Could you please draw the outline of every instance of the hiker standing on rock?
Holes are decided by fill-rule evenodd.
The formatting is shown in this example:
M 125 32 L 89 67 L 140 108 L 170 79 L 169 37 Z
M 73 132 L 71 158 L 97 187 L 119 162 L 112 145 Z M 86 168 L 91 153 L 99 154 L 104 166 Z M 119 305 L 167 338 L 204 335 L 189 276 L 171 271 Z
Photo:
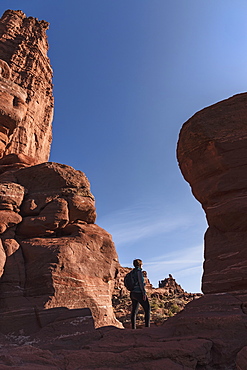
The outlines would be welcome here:
M 143 308 L 145 313 L 145 327 L 150 327 L 150 306 L 147 295 L 145 289 L 144 279 L 142 271 L 142 264 L 143 266 L 142 260 L 136 258 L 133 262 L 134 268 L 131 273 L 133 277 L 134 282 L 134 286 L 131 290 L 130 297 L 132 301 L 132 305 L 131 318 L 132 329 L 136 329 L 136 317 L 139 307 L 140 303 Z

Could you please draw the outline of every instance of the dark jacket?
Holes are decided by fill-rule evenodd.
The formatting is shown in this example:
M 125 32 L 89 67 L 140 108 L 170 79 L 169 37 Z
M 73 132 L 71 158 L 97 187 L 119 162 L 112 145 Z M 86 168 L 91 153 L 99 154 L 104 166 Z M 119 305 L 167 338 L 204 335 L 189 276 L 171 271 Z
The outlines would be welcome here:
M 145 289 L 144 277 L 143 276 L 142 269 L 138 267 L 136 267 L 134 268 L 135 274 L 135 285 L 133 291 L 134 292 L 138 293 L 142 293 L 144 295 L 146 294 Z

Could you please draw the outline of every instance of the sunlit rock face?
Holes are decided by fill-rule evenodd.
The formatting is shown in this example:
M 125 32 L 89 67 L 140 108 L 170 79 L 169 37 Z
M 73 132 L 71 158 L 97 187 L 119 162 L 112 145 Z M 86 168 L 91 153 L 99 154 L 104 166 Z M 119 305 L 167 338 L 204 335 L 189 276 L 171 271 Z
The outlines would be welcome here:
M 48 27 L 48 23 L 44 21 L 40 21 L 32 17 L 26 17 L 22 11 L 17 11 L 7 10 L 0 20 L 0 158 L 10 154 L 21 154 L 26 156 L 28 163 L 32 157 L 34 163 L 40 163 L 48 160 L 52 136 L 51 131 L 51 124 L 53 116 L 52 71 L 47 54 L 48 46 L 46 32 Z
M 94 198 L 90 190 L 90 184 L 85 174 L 68 166 L 56 163 L 47 162 L 51 141 L 51 124 L 53 109 L 52 84 L 52 72 L 47 54 L 48 49 L 46 31 L 48 24 L 31 17 L 27 18 L 23 12 L 10 10 L 5 12 L 0 22 L 0 238 L 0 333 L 19 332 L 31 333 L 40 330 L 44 310 L 51 310 L 61 307 L 69 309 L 89 308 L 92 313 L 96 327 L 108 325 L 122 326 L 115 318 L 111 301 L 115 278 L 119 265 L 116 250 L 110 234 L 95 224 L 96 214 Z
M 27 97 L 26 91 L 18 85 L 11 81 L 11 70 L 6 62 L 0 59 L 0 157 L 3 157 L 12 135 L 14 131 L 17 127 L 22 121 L 26 114 L 27 110 L 27 105 L 26 101 Z
M 49 162 L 13 171 L 11 174 L 5 173 L 0 177 L 0 231 L 1 235 L 0 256 L 0 332 L 2 327 L 5 331 L 13 328 L 13 320 L 17 329 L 26 322 L 25 330 L 31 331 L 30 325 L 36 328 L 37 320 L 33 317 L 33 321 L 28 319 L 35 308 L 36 313 L 46 309 L 58 307 L 66 307 L 72 309 L 89 307 L 92 311 L 96 326 L 113 325 L 120 326 L 113 312 L 111 300 L 115 276 L 119 266 L 117 254 L 110 234 L 94 223 L 96 215 L 94 198 L 90 191 L 90 184 L 85 174 L 68 166 Z M 11 318 L 9 325 L 6 317 Z
M 197 113 L 184 124 L 181 130 L 178 143 L 177 154 L 180 168 L 184 177 L 190 184 L 194 195 L 201 204 L 205 212 L 209 227 L 205 235 L 205 257 L 202 287 L 204 293 L 218 293 L 222 292 L 247 291 L 247 250 L 246 246 L 247 230 L 247 220 L 246 216 L 247 208 L 247 93 L 243 93 L 234 96 L 204 109 Z

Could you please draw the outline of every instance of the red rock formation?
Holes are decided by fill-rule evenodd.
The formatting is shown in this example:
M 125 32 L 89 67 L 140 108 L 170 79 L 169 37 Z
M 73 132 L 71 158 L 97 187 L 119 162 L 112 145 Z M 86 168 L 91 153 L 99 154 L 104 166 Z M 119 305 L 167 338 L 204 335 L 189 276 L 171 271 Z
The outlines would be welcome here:
M 246 258 L 245 237 L 247 230 L 245 219 L 246 179 L 244 173 L 246 162 L 246 94 L 239 95 L 199 112 L 186 123 L 181 131 L 178 148 L 178 156 L 182 172 L 191 185 L 194 194 L 205 210 L 209 225 L 205 240 L 205 268 L 203 280 L 203 289 L 206 295 L 188 304 L 184 310 L 158 328 L 147 328 L 135 331 L 118 329 L 113 327 L 94 329 L 91 310 L 97 326 L 119 324 L 114 317 L 111 304 L 111 298 L 115 279 L 121 283 L 123 269 L 119 265 L 114 245 L 109 234 L 95 224 L 95 207 L 86 176 L 68 166 L 51 163 L 35 164 L 47 159 L 49 152 L 52 110 L 51 69 L 46 55 L 47 47 L 45 32 L 48 23 L 27 17 L 20 11 L 6 11 L 0 22 L 0 120 L 0 264 L 0 368 L 42 369 L 109 368 L 128 369 L 132 368 L 165 369 L 244 369 L 246 363 L 247 333 Z
M 245 363 L 247 336 L 246 332 L 247 320 L 246 311 L 247 299 L 246 289 L 247 283 L 247 254 L 245 244 L 247 233 L 247 226 L 245 212 L 247 205 L 246 191 L 247 187 L 247 179 L 245 170 L 247 165 L 247 128 L 246 124 L 247 114 L 247 93 L 234 96 L 205 109 L 197 113 L 184 124 L 180 133 L 177 152 L 180 168 L 185 178 L 190 184 L 194 195 L 201 203 L 205 212 L 209 226 L 205 236 L 205 256 L 202 289 L 206 295 L 187 306 L 185 310 L 173 320 L 168 321 L 166 327 L 167 333 L 172 337 L 190 335 L 211 339 L 214 344 L 212 351 L 214 368 L 221 368 L 244 369 L 241 364 Z
M 159 288 L 162 288 L 167 291 L 167 293 L 172 295 L 182 293 L 183 295 L 184 291 L 180 285 L 178 284 L 177 283 L 171 274 L 169 274 L 169 277 L 164 279 L 164 280 L 159 281 Z
M 42 329 L 38 335 L 0 338 L 0 365 L 4 369 L 10 366 L 27 370 L 38 369 L 66 369 L 70 370 L 77 369 L 139 369 L 162 370 L 207 369 L 211 361 L 212 342 L 210 340 L 190 338 L 177 341 L 164 338 L 164 328 L 148 328 L 134 331 L 105 327 L 83 334 L 84 327 L 80 327 L 79 320 L 67 319 L 65 323 L 61 321 Z M 70 331 L 74 323 L 74 332 Z M 62 330 L 64 325 L 68 333 Z
M 31 17 L 26 17 L 22 11 L 17 11 L 7 10 L 0 20 L 0 159 L 3 155 L 10 154 L 22 154 L 32 158 L 35 163 L 40 163 L 48 160 L 50 150 L 51 138 L 51 125 L 53 114 L 52 77 L 52 71 L 47 54 L 48 47 L 46 33 L 48 27 L 48 23 L 44 21 L 39 21 L 35 18 Z
M 41 323 L 47 323 L 39 332 L 29 335 L 14 335 L 8 336 L 0 335 L 0 366 L 4 369 L 10 367 L 28 369 L 40 368 L 59 369 L 131 369 L 135 368 L 157 370 L 166 369 L 173 370 L 192 369 L 196 370 L 201 369 L 207 370 L 216 369 L 222 370 L 245 369 L 246 363 L 246 345 L 247 341 L 246 328 L 246 315 L 242 310 L 240 301 L 229 294 L 223 295 L 207 295 L 188 304 L 183 311 L 167 321 L 163 326 L 147 328 L 140 330 L 122 330 L 112 327 L 106 327 L 93 330 L 89 312 L 86 319 L 83 312 L 63 312 L 62 308 L 57 311 L 48 310 L 41 318 Z
M 63 307 L 74 309 L 89 307 L 92 311 L 97 326 L 113 324 L 122 327 L 114 315 L 111 302 L 115 273 L 119 265 L 115 247 L 109 234 L 95 224 L 96 215 L 94 198 L 90 191 L 89 181 L 83 173 L 65 165 L 50 163 L 37 164 L 48 159 L 51 141 L 51 125 L 53 110 L 52 83 L 52 72 L 47 54 L 48 47 L 46 33 L 48 23 L 31 17 L 27 18 L 23 12 L 7 10 L 0 20 L 0 233 L 1 237 L 0 250 L 0 331 L 5 333 L 22 329 L 28 332 L 38 330 L 40 318 L 44 309 Z
M 206 214 L 209 227 L 205 235 L 205 254 L 204 271 L 202 288 L 204 293 L 232 292 L 240 290 L 246 290 L 247 282 L 247 251 L 245 247 L 245 240 L 247 236 L 247 224 L 245 215 L 247 207 L 246 191 L 247 187 L 247 178 L 245 170 L 247 166 L 247 128 L 246 124 L 247 114 L 247 94 L 245 93 L 220 102 L 197 113 L 185 123 L 181 131 L 178 146 L 178 158 L 181 170 L 186 180 L 190 183 L 194 196 L 201 202 Z
M 37 312 L 44 308 L 63 307 L 73 309 L 90 306 L 97 326 L 113 324 L 119 326 L 113 313 L 111 299 L 116 271 L 119 265 L 115 248 L 110 235 L 94 223 L 96 216 L 94 198 L 90 191 L 89 181 L 83 173 L 68 166 L 50 162 L 17 170 L 0 176 L 0 228 L 2 244 L 0 251 L 2 276 L 0 282 L 0 302 L 1 306 L 0 327 L 4 324 L 4 332 L 8 331 L 6 321 L 6 310 L 10 316 L 13 311 L 18 312 L 21 328 L 35 306 Z

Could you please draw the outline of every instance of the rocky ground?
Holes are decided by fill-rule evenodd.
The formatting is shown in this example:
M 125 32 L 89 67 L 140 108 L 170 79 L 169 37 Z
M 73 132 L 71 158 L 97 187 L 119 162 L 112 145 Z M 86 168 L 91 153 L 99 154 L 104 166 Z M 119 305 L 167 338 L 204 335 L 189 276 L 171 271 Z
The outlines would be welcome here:
M 21 333 L 17 334 L 0 335 L 0 370 L 7 370 L 37 370 L 69 370 L 94 369 L 107 370 L 111 369 L 170 370 L 245 370 L 247 361 L 247 323 L 246 314 L 243 310 L 245 298 L 240 299 L 228 294 L 221 295 L 203 295 L 200 299 L 195 299 L 185 306 L 185 309 L 167 320 L 162 325 L 138 330 L 122 329 L 111 326 L 102 327 L 95 330 L 93 320 L 89 309 L 73 310 L 62 308 L 44 310 L 43 315 L 44 324 L 52 314 L 53 321 L 42 327 L 37 333 L 26 335 Z
M 214 368 L 206 366 L 210 361 L 210 351 L 213 344 L 208 340 L 193 338 L 178 341 L 174 340 L 164 339 L 164 328 L 145 328 L 142 330 L 125 330 L 112 327 L 103 327 L 90 332 L 86 332 L 79 326 L 75 327 L 74 333 L 67 334 L 56 327 L 45 333 L 40 333 L 36 336 L 0 336 L 0 369 L 3 370 L 49 370 L 83 370 L 96 369 L 100 370 L 123 369 L 130 370 L 134 369 L 147 370 L 192 370 L 198 369 L 211 370 Z

